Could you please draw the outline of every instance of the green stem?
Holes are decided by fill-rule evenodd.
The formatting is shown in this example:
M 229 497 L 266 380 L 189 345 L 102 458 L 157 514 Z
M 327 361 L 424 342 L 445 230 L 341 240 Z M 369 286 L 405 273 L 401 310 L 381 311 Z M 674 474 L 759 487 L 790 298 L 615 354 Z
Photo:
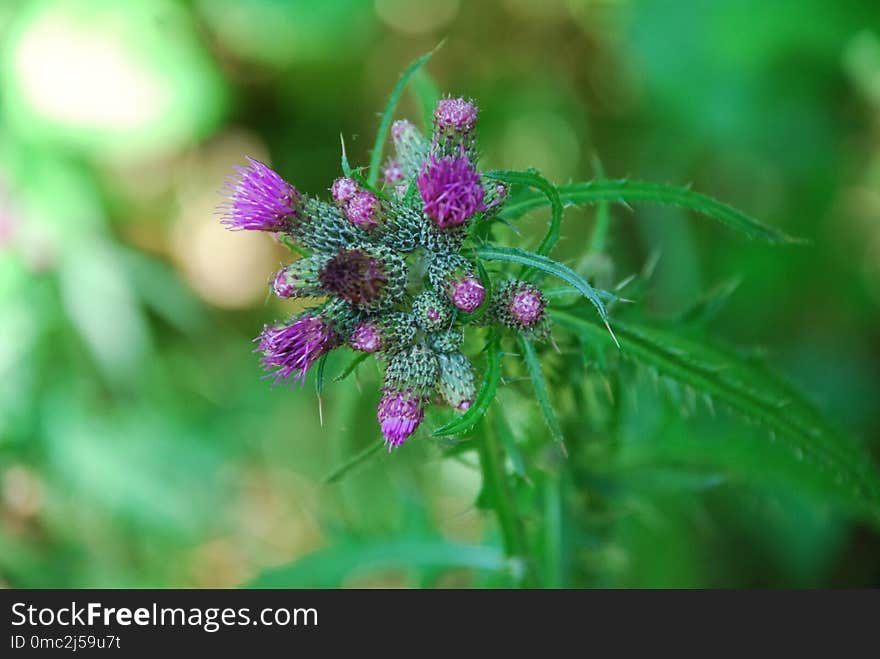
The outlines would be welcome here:
M 600 201 L 597 206 L 596 219 L 591 238 L 587 254 L 592 255 L 603 252 L 605 247 L 610 221 L 610 205 L 608 201 Z M 596 179 L 604 179 L 604 169 L 598 157 L 594 155 L 593 160 L 593 168 Z
M 481 469 L 483 477 L 483 487 L 500 525 L 505 552 L 509 559 L 525 560 L 527 553 L 524 531 L 518 518 L 509 481 L 504 469 L 502 448 L 498 439 L 484 422 L 478 445 Z

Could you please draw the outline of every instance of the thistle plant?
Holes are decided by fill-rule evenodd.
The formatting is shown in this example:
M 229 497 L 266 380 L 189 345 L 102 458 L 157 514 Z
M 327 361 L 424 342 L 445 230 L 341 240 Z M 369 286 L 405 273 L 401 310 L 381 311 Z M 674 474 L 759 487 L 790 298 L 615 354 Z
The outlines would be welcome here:
M 548 512 L 535 529 L 523 523 L 521 507 L 533 485 L 534 464 L 527 464 L 502 407 L 494 404 L 503 382 L 530 381 L 526 404 L 540 412 L 545 428 L 529 428 L 561 459 L 580 464 L 591 456 L 596 470 L 615 453 L 611 442 L 600 450 L 576 439 L 587 407 L 597 418 L 595 425 L 611 434 L 610 414 L 594 401 L 607 398 L 611 416 L 639 372 L 646 372 L 687 412 L 700 403 L 756 425 L 770 445 L 797 464 L 802 484 L 858 516 L 880 521 L 880 481 L 868 455 L 824 420 L 807 401 L 781 379 L 702 335 L 653 323 L 639 310 L 638 298 L 649 277 L 648 271 L 604 290 L 589 282 L 583 268 L 574 268 L 550 257 L 561 233 L 566 206 L 594 206 L 598 211 L 589 253 L 604 252 L 611 203 L 674 205 L 718 222 L 756 241 L 778 245 L 802 242 L 719 201 L 684 188 L 600 177 L 586 182 L 555 185 L 536 172 L 482 169 L 478 137 L 481 111 L 475 101 L 465 97 L 421 98 L 432 111 L 424 131 L 407 119 L 394 120 L 395 108 L 408 82 L 429 56 L 411 65 L 390 95 L 368 168 L 351 168 L 343 146 L 342 171 L 321 196 L 305 193 L 262 162 L 251 159 L 230 182 L 222 223 L 231 229 L 275 233 L 300 256 L 271 277 L 271 289 L 280 299 L 308 298 L 307 309 L 263 328 L 256 340 L 265 374 L 274 384 L 303 383 L 310 370 L 319 369 L 318 388 L 322 387 L 324 359 L 334 349 L 356 353 L 340 377 L 348 376 L 366 357 L 375 356 L 383 371 L 383 385 L 375 391 L 377 432 L 382 437 L 334 473 L 334 480 L 384 446 L 391 451 L 419 438 L 434 438 L 447 456 L 477 451 L 485 485 L 482 503 L 497 513 L 508 558 L 526 558 L 530 543 L 550 541 L 560 532 Z M 534 249 L 510 244 L 501 230 L 531 211 L 549 207 L 548 229 Z M 558 505 L 559 469 L 543 467 L 540 487 L 546 506 Z M 723 299 L 724 288 L 687 312 L 692 320 Z M 544 583 L 563 583 L 560 565 L 549 565 Z M 533 566 L 522 565 L 514 570 L 526 584 Z M 382 161 L 388 135 L 394 152 Z M 699 451 L 692 447 L 678 456 L 684 461 Z M 546 463 L 547 457 L 532 448 L 532 458 Z

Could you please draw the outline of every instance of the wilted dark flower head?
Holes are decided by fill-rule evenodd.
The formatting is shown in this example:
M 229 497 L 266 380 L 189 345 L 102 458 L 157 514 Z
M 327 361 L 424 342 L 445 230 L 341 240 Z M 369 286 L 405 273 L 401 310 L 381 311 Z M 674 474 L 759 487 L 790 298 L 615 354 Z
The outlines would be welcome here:
M 318 273 L 318 280 L 323 291 L 349 302 L 357 307 L 367 310 L 376 310 L 389 307 L 398 302 L 404 293 L 406 281 L 406 265 L 403 259 L 389 249 L 376 246 L 361 245 L 342 249 L 326 261 Z
M 425 164 L 419 174 L 417 183 L 424 205 L 424 211 L 440 228 L 444 228 L 462 224 L 479 212 L 486 210 L 483 200 L 485 192 L 481 184 L 479 175 L 472 167 L 468 158 L 463 155 L 459 157 L 448 156 L 438 159 L 432 156 Z

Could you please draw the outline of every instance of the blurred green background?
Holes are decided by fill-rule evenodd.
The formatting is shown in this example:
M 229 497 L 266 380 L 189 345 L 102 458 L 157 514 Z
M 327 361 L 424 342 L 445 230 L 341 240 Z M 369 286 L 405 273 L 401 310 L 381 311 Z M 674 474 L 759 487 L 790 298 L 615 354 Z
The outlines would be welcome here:
M 0 21 L 0 583 L 12 587 L 231 586 L 248 584 L 346 586 L 505 586 L 497 572 L 501 540 L 494 519 L 475 505 L 481 475 L 470 460 L 447 459 L 426 436 L 328 486 L 321 479 L 376 437 L 376 369 L 362 367 L 359 381 L 327 385 L 320 425 L 312 377 L 303 389 L 269 388 L 250 342 L 264 324 L 293 308 L 267 295 L 267 279 L 288 256 L 269 236 L 225 232 L 214 212 L 222 182 L 246 153 L 265 160 L 304 191 L 321 194 L 338 174 L 340 132 L 353 162 L 365 164 L 381 110 L 400 70 L 446 37 L 428 68 L 444 91 L 478 99 L 486 167 L 537 168 L 553 182 L 590 179 L 595 154 L 609 175 L 692 185 L 813 243 L 806 248 L 773 248 L 751 243 L 678 210 L 617 207 L 599 277 L 618 280 L 660 256 L 645 303 L 657 315 L 676 314 L 717 283 L 739 276 L 740 285 L 711 328 L 727 341 L 756 349 L 851 434 L 880 450 L 880 5 L 874 0 L 596 0 L 407 1 L 403 0 L 130 0 L 1 1 Z M 546 586 L 880 586 L 880 535 L 811 499 L 719 473 L 693 479 L 658 471 L 610 519 L 588 518 L 590 490 L 576 477 L 538 498 L 533 510 L 564 513 L 564 546 L 534 544 L 535 560 L 556 563 L 559 578 Z M 662 432 L 699 433 L 700 418 L 659 430 L 650 402 L 622 409 L 620 423 L 631 436 L 660 442 Z M 568 213 L 557 257 L 574 263 L 582 253 L 594 215 L 574 208 Z M 521 435 L 542 425 L 527 395 L 504 409 Z M 598 437 L 587 408 L 566 426 L 573 436 Z M 545 215 L 522 223 L 524 243 L 539 235 Z M 399 116 L 419 115 L 413 99 L 404 97 Z

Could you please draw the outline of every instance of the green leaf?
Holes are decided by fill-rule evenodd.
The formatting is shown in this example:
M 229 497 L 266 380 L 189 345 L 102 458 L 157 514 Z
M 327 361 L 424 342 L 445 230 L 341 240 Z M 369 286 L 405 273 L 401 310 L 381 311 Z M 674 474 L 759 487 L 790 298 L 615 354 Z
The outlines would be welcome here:
M 340 133 L 341 151 L 341 165 L 343 173 L 347 177 L 352 177 L 352 169 L 348 161 L 346 149 L 343 136 Z
M 477 254 L 481 259 L 517 263 L 534 267 L 567 282 L 591 302 L 598 312 L 612 338 L 615 338 L 608 322 L 607 312 L 602 301 L 602 295 L 578 274 L 566 266 L 548 257 L 532 253 L 516 248 L 487 246 L 475 249 Z
M 248 586 L 252 588 L 269 588 L 338 587 L 348 577 L 365 575 L 379 571 L 398 568 L 418 569 L 441 568 L 467 568 L 486 571 L 501 572 L 509 570 L 509 563 L 497 547 L 459 544 L 439 540 L 393 539 L 389 541 L 363 542 L 351 541 L 314 552 L 289 565 L 265 571 Z
M 338 382 L 343 380 L 353 373 L 357 368 L 369 355 L 369 353 L 363 352 L 358 352 L 350 361 L 342 371 L 334 378 L 333 382 Z
M 379 453 L 380 449 L 384 447 L 384 442 L 380 440 L 369 445 L 337 467 L 323 479 L 323 484 L 332 484 L 338 482 L 351 471 Z
M 772 244 L 791 244 L 804 243 L 803 239 L 791 236 L 776 228 L 764 224 L 740 211 L 709 196 L 685 188 L 640 181 L 603 179 L 586 182 L 572 183 L 557 187 L 562 203 L 578 205 L 596 204 L 605 201 L 625 204 L 638 203 L 655 203 L 678 206 L 696 212 L 720 222 L 729 228 L 741 232 L 750 238 Z M 535 208 L 550 204 L 544 196 L 536 194 L 530 197 L 522 196 L 515 203 L 507 204 L 499 214 L 502 219 L 514 219 Z
M 432 129 L 433 125 L 433 114 L 437 104 L 441 97 L 441 93 L 439 88 L 432 76 L 423 69 L 417 72 L 412 78 L 410 83 L 410 87 L 415 97 L 419 107 L 424 131 L 429 134 Z
M 493 331 L 490 336 L 486 350 L 487 360 L 486 371 L 483 382 L 472 406 L 461 416 L 434 431 L 434 436 L 460 435 L 472 430 L 477 423 L 483 418 L 495 396 L 501 373 L 501 357 L 498 334 Z
M 653 370 L 661 376 L 704 395 L 716 404 L 725 406 L 769 431 L 765 437 L 765 444 L 774 445 L 774 454 L 784 449 L 792 460 L 803 464 L 803 470 L 820 479 L 828 499 L 844 504 L 851 512 L 865 516 L 880 525 L 880 475 L 863 449 L 840 434 L 798 391 L 761 365 L 742 359 L 728 350 L 676 330 L 618 321 L 615 324 L 623 357 Z M 553 309 L 551 316 L 555 322 L 590 342 L 608 343 L 609 339 L 598 322 L 592 319 Z M 755 468 L 760 469 L 761 459 L 755 458 Z
M 553 439 L 565 450 L 564 439 L 561 428 L 550 400 L 547 386 L 537 354 L 531 341 L 520 334 L 519 342 L 523 352 L 523 358 L 534 388 L 535 395 Z
M 537 188 L 544 196 L 551 207 L 550 225 L 547 232 L 535 251 L 542 255 L 548 255 L 559 239 L 563 211 L 563 207 L 557 188 L 536 172 L 530 171 L 526 172 L 507 170 L 494 170 L 483 173 L 486 177 L 510 184 L 520 185 Z
M 368 177 L 369 186 L 375 186 L 378 180 L 379 173 L 384 146 L 396 107 L 410 79 L 431 57 L 443 44 L 443 41 L 433 50 L 422 56 L 410 64 L 401 76 L 393 89 L 383 112 L 371 156 Z

